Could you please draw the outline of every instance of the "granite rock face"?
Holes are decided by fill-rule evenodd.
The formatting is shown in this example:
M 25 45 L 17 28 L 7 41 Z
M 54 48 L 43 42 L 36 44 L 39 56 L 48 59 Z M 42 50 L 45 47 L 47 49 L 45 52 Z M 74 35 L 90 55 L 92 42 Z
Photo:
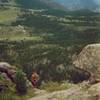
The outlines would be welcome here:
M 89 44 L 91 45 L 87 45 L 81 52 L 78 56 L 77 58 L 73 63 L 76 67 L 84 70 L 90 73 L 92 77 L 97 78 L 95 79 L 100 79 L 100 44 Z
M 92 94 L 95 98 L 99 98 L 99 99 L 96 100 L 100 100 L 100 87 L 100 83 L 98 83 L 93 85 L 88 89 L 88 93 Z
M 77 58 L 73 63 L 77 68 L 81 69 L 90 73 L 92 78 L 93 77 L 96 79 L 100 79 L 100 44 L 91 44 L 89 45 L 88 45 L 84 48 L 83 49 L 80 54 L 79 54 Z

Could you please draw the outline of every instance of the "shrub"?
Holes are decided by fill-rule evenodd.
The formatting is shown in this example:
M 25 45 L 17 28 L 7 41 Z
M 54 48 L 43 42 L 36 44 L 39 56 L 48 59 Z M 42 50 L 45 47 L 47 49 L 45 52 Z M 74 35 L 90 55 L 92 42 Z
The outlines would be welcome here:
M 26 93 L 27 91 L 27 87 L 25 75 L 21 70 L 20 70 L 16 72 L 14 79 L 15 79 L 16 87 L 17 92 L 22 95 Z
M 12 94 L 12 93 L 4 91 L 5 92 L 0 93 L 0 100 L 16 100 Z

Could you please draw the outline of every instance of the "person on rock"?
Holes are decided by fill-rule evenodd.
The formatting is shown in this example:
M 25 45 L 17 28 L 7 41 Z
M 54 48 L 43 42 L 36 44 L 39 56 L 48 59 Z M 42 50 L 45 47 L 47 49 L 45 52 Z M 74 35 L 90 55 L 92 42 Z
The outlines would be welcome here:
M 39 75 L 35 72 L 33 72 L 31 76 L 31 81 L 33 85 L 33 87 L 37 87 L 37 86 L 39 79 Z

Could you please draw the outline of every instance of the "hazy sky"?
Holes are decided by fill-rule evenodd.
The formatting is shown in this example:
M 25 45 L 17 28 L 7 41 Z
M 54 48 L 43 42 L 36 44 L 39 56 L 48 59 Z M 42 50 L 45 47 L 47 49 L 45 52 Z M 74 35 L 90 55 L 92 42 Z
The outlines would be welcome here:
M 66 0 L 58 0 L 56 1 L 63 2 L 68 1 Z M 100 0 L 93 0 L 97 3 L 100 3 Z M 87 1 L 88 1 L 89 0 L 87 0 Z
M 100 0 L 95 0 L 96 2 L 100 4 Z

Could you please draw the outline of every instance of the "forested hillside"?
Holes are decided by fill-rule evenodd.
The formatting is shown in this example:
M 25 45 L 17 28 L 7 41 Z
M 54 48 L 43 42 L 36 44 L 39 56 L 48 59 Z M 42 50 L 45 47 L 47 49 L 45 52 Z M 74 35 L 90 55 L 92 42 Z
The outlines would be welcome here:
M 14 85 L 15 83 L 18 87 L 17 80 L 23 87 L 23 81 L 17 79 L 21 77 L 24 82 L 26 77 L 29 81 L 31 81 L 31 77 L 34 70 L 39 76 L 38 88 L 43 89 L 46 87 L 45 84 L 43 88 L 42 83 L 43 83 L 54 82 L 58 82 L 58 86 L 64 81 L 68 81 L 72 83 L 76 83 L 81 82 L 88 79 L 90 75 L 86 72 L 76 68 L 75 67 L 72 63 L 76 59 L 78 54 L 81 52 L 82 48 L 88 44 L 95 43 L 99 43 L 100 41 L 100 33 L 99 35 L 100 29 L 100 13 L 93 10 L 88 9 L 81 9 L 73 11 L 70 11 L 60 4 L 60 3 L 48 0 L 0 0 L 0 62 L 7 62 L 16 67 L 11 70 L 11 73 L 13 73 L 15 80 Z M 15 93 L 16 88 L 15 90 L 12 86 L 13 90 L 10 88 L 11 91 L 8 93 Z M 9 72 L 8 69 L 6 69 L 8 73 L 9 76 Z M 18 91 L 17 92 L 19 91 L 19 88 L 17 87 Z M 23 90 L 20 90 L 21 91 L 27 92 Z M 24 78 L 24 73 L 26 76 Z M 24 100 L 26 99 L 22 99 L 20 100 Z M 64 86 L 67 88 L 69 87 Z
M 27 74 L 27 65 L 33 69 L 36 68 L 38 69 L 39 68 L 35 66 L 48 66 L 49 70 L 54 70 L 56 73 L 56 70 L 57 66 L 61 65 L 62 66 L 68 65 L 73 61 L 72 57 L 80 52 L 80 51 L 86 44 L 99 42 L 99 13 L 94 12 L 89 10 L 81 10 L 69 12 L 62 11 L 57 9 L 56 10 L 50 9 L 29 9 L 26 7 L 32 7 L 29 4 L 34 4 L 31 2 L 22 2 L 17 0 L 18 4 L 15 5 L 22 5 L 25 7 L 19 6 L 13 6 L 14 2 L 10 1 L 11 2 L 7 1 L 12 5 L 5 5 L 1 7 L 0 21 L 1 25 L 0 32 L 1 48 L 5 48 L 5 52 L 1 50 L 2 55 L 0 55 L 2 60 L 2 61 L 6 61 L 16 65 L 18 65 L 22 67 L 26 66 L 26 70 L 24 67 L 24 69 Z M 15 53 L 14 54 L 14 55 L 8 53 L 11 52 Z M 52 65 L 54 69 L 51 68 L 51 64 Z M 47 76 L 53 77 L 51 75 L 51 74 Z M 38 1 L 44 3 L 44 1 Z M 37 3 L 37 4 L 41 4 L 42 3 Z M 37 6 L 35 3 L 35 6 L 39 7 Z M 8 48 L 10 51 L 8 52 Z M 7 58 L 11 57 L 10 58 L 10 59 Z

